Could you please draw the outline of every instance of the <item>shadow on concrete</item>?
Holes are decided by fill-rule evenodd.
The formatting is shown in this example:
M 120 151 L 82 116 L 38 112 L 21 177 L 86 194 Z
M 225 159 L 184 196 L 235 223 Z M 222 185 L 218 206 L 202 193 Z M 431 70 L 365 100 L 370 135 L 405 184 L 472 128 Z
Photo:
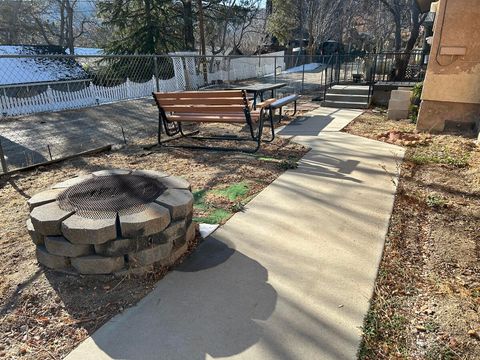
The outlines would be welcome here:
M 335 119 L 331 116 L 322 116 L 321 118 L 319 117 L 314 123 L 310 117 L 300 117 L 278 132 L 278 135 L 285 136 L 316 136 L 327 126 Z M 305 124 L 308 122 L 307 127 Z
M 215 240 L 212 235 L 208 239 L 199 246 L 194 256 L 191 257 L 186 261 L 178 266 L 174 271 L 187 272 L 195 272 L 204 270 L 218 266 L 228 260 L 235 252 L 235 250 L 222 241 Z
M 308 157 L 305 158 L 300 161 L 300 165 L 295 171 L 303 174 L 345 180 L 357 183 L 362 183 L 362 181 L 354 177 L 348 176 L 347 175 L 352 173 L 358 166 L 360 162 L 356 160 L 341 160 L 333 156 L 317 151 L 311 151 Z
M 340 109 L 336 109 L 330 113 L 326 115 L 320 115 L 307 116 L 299 117 L 278 132 L 278 135 L 285 136 L 318 136 L 320 132 L 326 128 L 335 118 L 335 115 Z
M 0 140 L 4 153 L 6 162 L 9 167 L 16 168 L 23 167 L 34 164 L 41 163 L 45 162 L 49 160 L 45 155 L 38 151 L 34 149 L 25 146 L 10 139 L 0 135 Z M 45 147 L 45 152 L 49 152 L 48 151 Z M 2 169 L 0 168 L 0 174 Z
M 214 358 L 231 356 L 243 352 L 261 339 L 263 331 L 262 322 L 268 319 L 275 309 L 278 294 L 269 283 L 267 270 L 258 262 L 235 250 L 231 245 L 209 236 L 183 264 L 165 277 L 150 294 L 141 301 L 139 305 L 114 318 L 92 335 L 91 339 L 99 349 L 111 358 L 134 359 L 176 359 L 205 360 L 208 355 Z M 72 353 L 67 359 L 89 359 L 89 346 L 82 346 Z

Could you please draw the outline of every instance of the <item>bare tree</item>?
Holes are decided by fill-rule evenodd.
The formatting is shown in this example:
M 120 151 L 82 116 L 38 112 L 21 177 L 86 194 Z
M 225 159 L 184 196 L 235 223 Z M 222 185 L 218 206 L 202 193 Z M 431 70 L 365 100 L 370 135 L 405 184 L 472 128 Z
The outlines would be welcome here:
M 87 32 L 87 26 L 95 24 L 92 18 L 83 12 L 77 10 L 79 4 L 79 0 L 45 0 L 36 2 L 36 7 L 30 9 L 31 13 L 36 25 L 36 29 L 42 37 L 44 42 L 51 45 L 58 45 L 67 48 L 72 55 L 74 52 L 75 42 Z
M 341 42 L 344 28 L 346 12 L 343 10 L 347 7 L 345 6 L 349 1 L 347 0 L 305 0 L 306 18 L 306 30 L 309 36 L 308 45 L 308 53 L 313 56 L 319 45 L 325 40 L 334 39 Z
M 395 63 L 396 70 L 395 73 L 395 79 L 400 81 L 404 79 L 411 53 L 418 39 L 420 32 L 420 27 L 423 23 L 427 15 L 421 13 L 415 0 L 379 0 L 391 14 L 395 25 L 395 51 L 399 52 L 403 50 L 404 55 L 397 55 Z M 403 48 L 402 29 L 408 29 L 409 33 L 408 39 Z
M 415 0 L 379 0 L 392 16 L 395 27 L 395 51 L 401 51 L 403 46 L 402 35 L 402 30 L 406 28 L 409 30 L 410 35 L 405 50 L 411 51 L 419 35 L 420 27 L 424 20 L 425 20 L 426 14 L 421 14 L 417 4 Z
M 4 44 L 34 44 L 41 40 L 38 30 L 34 15 L 40 12 L 44 2 L 40 0 L 39 1 L 9 0 L 0 1 L 0 42 Z
M 206 21 L 206 42 L 209 46 L 209 50 L 213 55 L 220 54 L 224 54 L 228 51 L 232 50 L 239 51 L 246 36 L 250 31 L 256 31 L 252 25 L 257 16 L 259 5 L 259 0 L 221 0 L 215 3 L 211 2 L 205 13 Z

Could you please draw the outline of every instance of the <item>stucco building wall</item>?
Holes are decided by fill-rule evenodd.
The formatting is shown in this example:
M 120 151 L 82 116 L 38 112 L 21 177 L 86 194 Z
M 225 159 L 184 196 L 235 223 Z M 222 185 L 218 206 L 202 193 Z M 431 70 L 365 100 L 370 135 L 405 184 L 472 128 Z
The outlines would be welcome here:
M 446 121 L 474 124 L 480 117 L 480 0 L 439 0 L 434 27 L 433 41 L 422 95 L 422 99 L 417 126 L 419 130 L 443 131 Z

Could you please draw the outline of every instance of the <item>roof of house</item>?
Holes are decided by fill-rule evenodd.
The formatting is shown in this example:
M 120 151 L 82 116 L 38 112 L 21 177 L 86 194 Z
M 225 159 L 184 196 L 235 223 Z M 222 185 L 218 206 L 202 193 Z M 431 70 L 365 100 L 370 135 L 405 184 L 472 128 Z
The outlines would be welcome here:
M 54 46 L 45 46 L 10 45 L 6 46 L 0 46 L 0 66 L 2 70 L 0 73 L 0 85 L 12 85 L 43 82 L 48 82 L 90 78 L 87 73 L 78 62 L 71 58 L 53 57 L 42 57 L 41 55 L 52 54 L 54 55 L 65 54 L 62 48 Z M 38 57 L 2 57 L 1 55 L 39 55 Z

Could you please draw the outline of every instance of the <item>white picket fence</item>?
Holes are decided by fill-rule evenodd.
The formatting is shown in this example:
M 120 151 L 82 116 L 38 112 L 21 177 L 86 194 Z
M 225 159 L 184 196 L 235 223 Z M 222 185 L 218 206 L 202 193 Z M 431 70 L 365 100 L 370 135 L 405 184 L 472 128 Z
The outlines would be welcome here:
M 86 85 L 82 89 L 74 91 L 62 91 L 53 89 L 49 84 L 45 92 L 30 97 L 14 97 L 8 96 L 8 87 L 0 88 L 0 115 L 7 117 L 34 113 L 81 108 L 130 99 L 137 99 L 151 96 L 152 92 L 156 90 L 156 80 L 153 76 L 148 82 L 137 83 L 127 79 L 125 83 L 115 86 L 108 87 L 95 85 L 87 80 L 79 83 Z M 227 82 L 263 77 L 274 73 L 276 67 L 285 70 L 285 64 L 282 57 L 277 58 L 260 56 L 256 57 L 235 58 L 223 60 L 216 64 L 214 71 L 207 74 L 207 84 L 203 75 L 197 73 L 195 58 L 184 56 L 172 57 L 174 63 L 175 77 L 165 80 L 158 79 L 160 92 L 197 89 L 204 86 L 218 81 Z M 268 54 L 268 56 L 283 56 L 283 52 Z M 79 81 L 75 79 L 74 83 L 78 85 Z M 14 89 L 20 86 L 15 84 Z
M 130 99 L 136 99 L 151 96 L 152 91 L 156 91 L 156 80 L 153 78 L 147 82 L 139 83 L 128 80 L 122 84 L 110 87 L 100 86 L 94 84 L 90 82 L 86 83 L 84 88 L 76 91 L 63 91 L 55 90 L 48 86 L 46 91 L 35 96 L 29 97 L 11 97 L 6 95 L 6 89 L 0 90 L 0 102 L 1 114 L 4 116 L 13 116 L 41 112 L 54 111 L 81 108 Z M 165 80 L 159 80 L 160 91 L 173 91 L 177 90 L 175 78 Z

